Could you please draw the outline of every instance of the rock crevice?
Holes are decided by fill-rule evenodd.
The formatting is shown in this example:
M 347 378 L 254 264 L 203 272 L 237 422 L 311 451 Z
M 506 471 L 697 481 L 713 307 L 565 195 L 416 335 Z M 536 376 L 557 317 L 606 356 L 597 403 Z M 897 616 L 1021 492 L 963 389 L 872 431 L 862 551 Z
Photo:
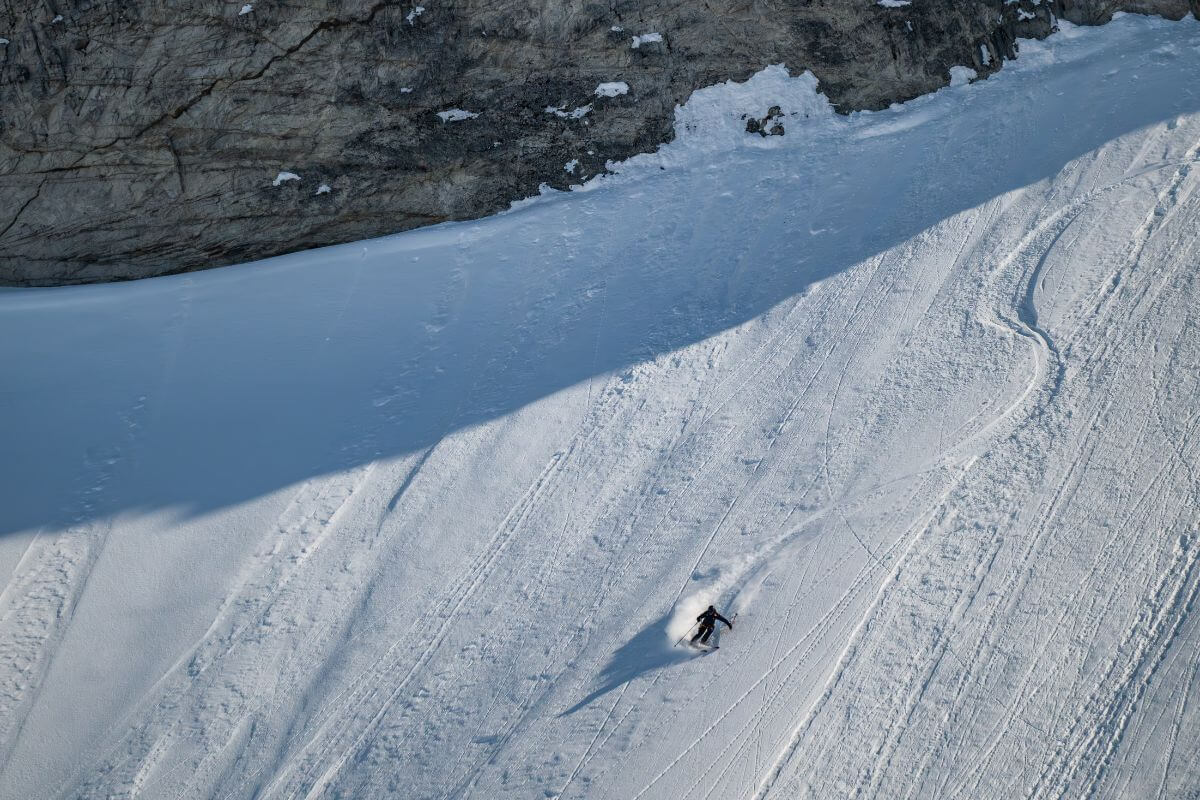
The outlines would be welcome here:
M 50 285 L 136 278 L 215 266 L 491 213 L 548 185 L 561 188 L 601 173 L 607 162 L 654 149 L 672 136 L 673 109 L 698 88 L 728 79 L 742 80 L 773 62 L 813 72 L 837 110 L 878 109 L 946 86 L 952 66 L 962 65 L 985 77 L 1018 54 L 1018 38 L 1047 36 L 1058 20 L 1101 25 L 1119 10 L 1178 18 L 1200 12 L 1200 0 L 932 0 L 891 8 L 869 0 L 811 0 L 786 4 L 748 0 L 716 7 L 705 2 L 451 0 L 426 4 L 322 0 L 297 7 L 235 2 L 192 8 L 165 0 L 75 2 L 54 16 L 32 0 L 6 0 L 0 17 L 0 114 L 0 284 Z M 300 177 L 275 185 L 281 171 Z

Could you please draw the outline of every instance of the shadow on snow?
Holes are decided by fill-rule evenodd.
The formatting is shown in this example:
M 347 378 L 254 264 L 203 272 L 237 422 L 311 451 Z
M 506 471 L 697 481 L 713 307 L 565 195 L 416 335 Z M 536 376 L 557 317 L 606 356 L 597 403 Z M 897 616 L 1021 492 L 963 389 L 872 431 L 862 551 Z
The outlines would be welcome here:
M 560 718 L 572 715 L 606 694 L 644 675 L 689 661 L 702 655 L 685 641 L 676 647 L 664 639 L 664 631 L 671 615 L 669 611 L 640 632 L 615 652 L 600 674 L 601 685 L 571 707 L 559 714 Z
M 0 295 L 0 439 L 5 449 L 0 533 L 82 522 L 130 511 L 174 510 L 194 515 L 235 505 L 301 481 L 378 459 L 425 451 L 453 432 L 506 415 L 558 391 L 698 342 L 763 314 L 818 282 L 912 238 L 951 216 L 1058 173 L 1064 165 L 1126 133 L 1197 110 L 1200 59 L 1140 54 L 1138 92 L 1120 80 L 1101 80 L 1094 64 L 992 79 L 950 98 L 928 98 L 920 108 L 946 111 L 935 119 L 878 137 L 817 134 L 802 147 L 722 154 L 720 160 L 554 199 L 511 214 L 204 273 L 111 286 L 13 292 Z M 643 672 L 672 664 L 641 635 L 624 648 L 606 672 L 609 688 Z M 787 136 L 806 136 L 798 125 Z

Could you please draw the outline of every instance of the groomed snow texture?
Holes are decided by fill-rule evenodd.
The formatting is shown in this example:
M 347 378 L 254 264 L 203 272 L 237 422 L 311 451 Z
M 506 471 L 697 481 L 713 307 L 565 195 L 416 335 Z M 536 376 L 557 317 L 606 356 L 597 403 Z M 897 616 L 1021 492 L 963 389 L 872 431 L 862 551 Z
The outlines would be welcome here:
M 700 92 L 678 113 L 677 141 L 569 194 L 544 194 L 500 216 L 226 269 L 122 285 L 0 293 L 0 588 L 0 797 L 39 798 L 708 798 L 1186 798 L 1200 793 L 1200 539 L 1200 24 L 1123 17 L 1101 30 L 1065 28 L 993 77 L 877 113 L 835 117 L 807 75 L 789 78 L 782 68 Z M 709 601 L 737 620 L 703 656 L 673 643 Z M 742 114 L 759 117 L 781 104 L 786 136 L 748 136 Z

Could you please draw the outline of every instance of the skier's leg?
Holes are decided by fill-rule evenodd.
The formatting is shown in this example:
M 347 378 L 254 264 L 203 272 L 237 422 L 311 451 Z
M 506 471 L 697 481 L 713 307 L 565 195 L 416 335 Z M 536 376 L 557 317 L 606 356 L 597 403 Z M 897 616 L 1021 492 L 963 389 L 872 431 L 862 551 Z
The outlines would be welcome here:
M 709 638 L 713 632 L 713 627 L 706 627 L 702 629 L 702 634 L 700 641 L 701 644 L 707 644 Z
M 693 636 L 690 640 L 691 643 L 696 643 L 699 638 L 704 634 L 705 629 L 702 626 Z

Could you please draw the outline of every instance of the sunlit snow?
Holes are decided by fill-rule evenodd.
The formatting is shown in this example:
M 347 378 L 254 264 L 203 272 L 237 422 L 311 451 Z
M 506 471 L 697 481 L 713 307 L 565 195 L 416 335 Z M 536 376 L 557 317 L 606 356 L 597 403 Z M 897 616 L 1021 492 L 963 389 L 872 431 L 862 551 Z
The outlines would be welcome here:
M 791 77 L 783 66 L 696 92 L 676 111 L 674 140 L 568 192 L 547 191 L 499 215 L 219 269 L 124 284 L 0 292 L 0 439 L 5 449 L 0 529 L 0 797 L 619 799 L 1189 797 L 1200 784 L 1200 616 L 1200 426 L 1195 399 L 1200 392 L 1200 24 L 1128 15 L 1096 30 L 1067 25 L 990 76 L 877 112 L 836 115 L 810 72 Z M 707 654 L 679 644 L 709 602 L 736 622 Z M 317 216 L 335 199 L 292 190 L 267 194 Z M 779 105 L 787 135 L 759 137 L 745 127 Z M 604 138 L 577 145 L 603 159 Z

